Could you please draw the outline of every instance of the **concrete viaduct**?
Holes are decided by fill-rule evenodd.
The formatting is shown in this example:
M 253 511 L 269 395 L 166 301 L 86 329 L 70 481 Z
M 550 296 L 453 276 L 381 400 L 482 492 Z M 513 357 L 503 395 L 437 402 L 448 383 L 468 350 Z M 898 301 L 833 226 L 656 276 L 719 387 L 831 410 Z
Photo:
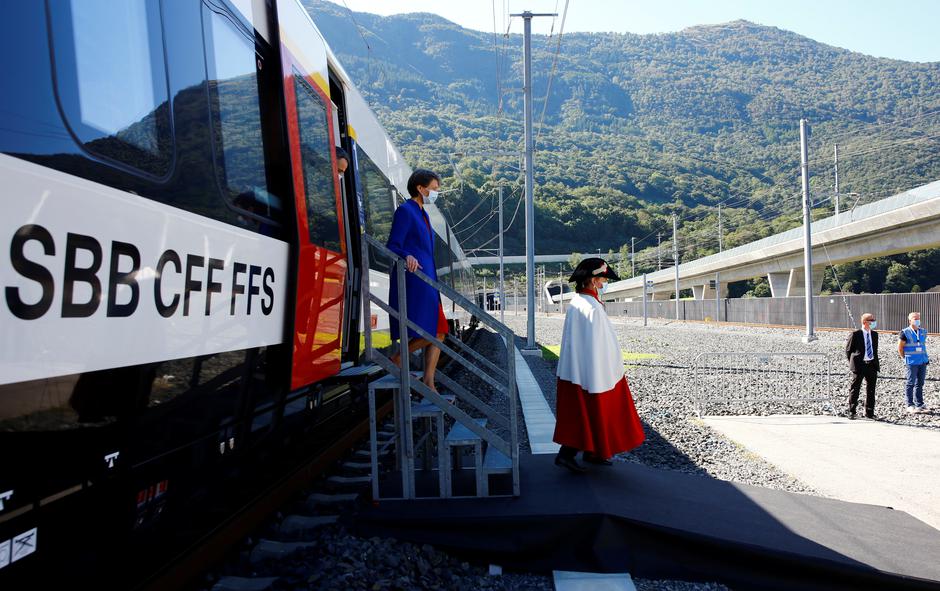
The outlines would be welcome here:
M 812 222 L 813 293 L 818 294 L 821 288 L 824 270 L 829 264 L 837 264 L 940 246 L 940 180 L 825 219 Z M 717 273 L 721 295 L 726 296 L 728 283 L 764 276 L 768 278 L 773 297 L 805 296 L 804 248 L 803 225 L 785 232 L 679 265 L 679 289 L 691 288 L 696 299 L 715 298 L 714 287 Z M 675 266 L 647 275 L 647 280 L 652 282 L 653 299 L 667 299 L 675 294 Z M 606 300 L 642 297 L 642 276 L 611 283 L 603 295 Z
M 813 261 L 813 292 L 820 292 L 825 266 L 940 246 L 940 181 L 936 181 L 813 223 L 812 227 Z M 692 289 L 695 299 L 711 299 L 715 297 L 715 286 L 725 297 L 728 283 L 764 276 L 768 278 L 773 297 L 805 296 L 804 250 L 803 226 L 779 234 L 679 265 L 679 289 Z M 647 290 L 653 300 L 669 299 L 675 295 L 675 266 L 647 274 L 647 280 L 653 285 Z M 643 297 L 642 276 L 609 284 L 603 296 L 608 301 Z M 537 255 L 535 262 L 567 262 L 571 255 Z M 499 257 L 470 257 L 474 264 L 498 264 Z M 525 256 L 504 257 L 506 263 L 525 262 Z

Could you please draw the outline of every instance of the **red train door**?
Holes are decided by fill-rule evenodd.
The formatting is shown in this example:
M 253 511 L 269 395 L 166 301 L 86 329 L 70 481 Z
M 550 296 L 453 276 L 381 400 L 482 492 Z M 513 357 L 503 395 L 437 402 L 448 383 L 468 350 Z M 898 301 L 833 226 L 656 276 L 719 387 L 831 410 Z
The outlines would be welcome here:
M 333 120 L 327 78 L 321 74 L 320 67 L 326 68 L 325 52 L 311 34 L 298 41 L 282 23 L 288 22 L 281 13 L 282 52 L 284 87 L 298 235 L 298 245 L 295 318 L 292 337 L 293 345 L 291 384 L 293 390 L 338 373 L 341 361 L 341 342 L 345 281 L 347 266 L 343 212 L 333 144 Z M 295 2 L 279 2 L 279 11 L 286 6 L 290 9 Z

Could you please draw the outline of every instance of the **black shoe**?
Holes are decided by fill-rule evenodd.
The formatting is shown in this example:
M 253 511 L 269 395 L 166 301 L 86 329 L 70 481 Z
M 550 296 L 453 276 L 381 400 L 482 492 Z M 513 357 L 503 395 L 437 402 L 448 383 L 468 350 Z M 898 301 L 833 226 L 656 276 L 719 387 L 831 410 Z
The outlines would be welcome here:
M 583 473 L 587 471 L 587 468 L 583 466 L 574 458 L 562 457 L 561 455 L 557 455 L 555 459 L 555 464 L 558 466 L 564 467 L 575 473 Z
M 871 414 L 866 414 L 865 417 L 867 419 L 877 421 L 878 419 L 875 415 Z
M 608 459 L 601 458 L 592 454 L 583 454 L 582 460 L 587 463 L 597 465 L 612 466 L 613 462 Z
M 856 418 L 856 413 L 853 412 L 848 414 L 848 419 L 851 420 L 855 420 Z

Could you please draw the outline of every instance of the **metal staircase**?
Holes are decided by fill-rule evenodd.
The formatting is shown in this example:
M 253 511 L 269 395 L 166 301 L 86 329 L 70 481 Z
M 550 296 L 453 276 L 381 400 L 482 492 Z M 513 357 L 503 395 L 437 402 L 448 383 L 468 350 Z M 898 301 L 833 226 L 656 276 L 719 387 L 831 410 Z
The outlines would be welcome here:
M 373 499 L 450 498 L 460 496 L 519 496 L 518 396 L 515 378 L 514 332 L 446 284 L 433 280 L 419 270 L 413 273 L 503 338 L 506 352 L 506 370 L 500 367 L 454 336 L 447 334 L 442 342 L 409 320 L 403 310 L 407 310 L 404 261 L 371 236 L 363 233 L 362 250 L 363 271 L 362 280 L 365 358 L 383 369 L 387 375 L 370 383 L 368 390 L 371 432 L 370 451 Z M 409 328 L 440 348 L 442 362 L 445 357 L 452 359 L 451 366 L 465 369 L 487 384 L 496 396 L 504 396 L 508 403 L 509 416 L 505 416 L 439 369 L 436 373 L 437 382 L 450 394 L 435 393 L 420 380 L 421 373 L 412 371 L 406 349 L 400 357 L 401 368 L 373 346 L 372 305 L 377 306 L 389 315 L 390 322 L 398 322 L 400 335 L 407 335 Z M 370 264 L 373 254 L 394 263 L 388 279 L 398 284 L 399 309 L 395 309 L 370 290 Z M 393 399 L 393 432 L 384 446 L 380 443 L 376 412 L 376 399 L 383 391 Z M 491 495 L 491 476 L 502 480 L 497 486 L 504 493 Z M 466 488 L 464 475 L 472 469 L 474 486 Z M 383 495 L 383 486 L 395 491 Z M 428 482 L 436 482 L 436 486 L 429 489 Z M 396 474 L 400 472 L 400 488 Z

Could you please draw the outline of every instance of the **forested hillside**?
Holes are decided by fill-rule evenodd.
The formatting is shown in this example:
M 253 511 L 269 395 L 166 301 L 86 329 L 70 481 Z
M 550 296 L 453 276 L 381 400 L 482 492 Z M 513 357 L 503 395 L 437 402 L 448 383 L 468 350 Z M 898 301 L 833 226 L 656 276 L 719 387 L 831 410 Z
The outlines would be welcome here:
M 829 46 L 784 30 L 739 21 L 655 35 L 577 33 L 533 38 L 535 118 L 539 130 L 536 159 L 536 246 L 538 253 L 629 251 L 631 238 L 637 239 L 638 271 L 656 268 L 657 233 L 662 235 L 662 264 L 671 265 L 671 214 L 679 215 L 680 260 L 690 260 L 717 251 L 717 204 L 722 203 L 723 247 L 731 247 L 801 224 L 799 189 L 799 118 L 806 117 L 812 125 L 810 155 L 815 218 L 832 215 L 833 145 L 840 144 L 840 190 L 844 209 L 940 178 L 940 63 L 919 64 L 871 57 Z M 441 172 L 448 188 L 460 188 L 439 201 L 467 250 L 496 247 L 495 186 L 506 183 L 507 225 L 523 192 L 519 158 L 492 153 L 522 149 L 522 37 L 470 31 L 429 13 L 387 17 L 351 12 L 331 2 L 303 0 L 330 44 L 412 166 L 426 166 Z M 855 291 L 926 289 L 940 283 L 940 257 L 930 252 L 839 267 L 839 276 Z M 507 253 L 525 252 L 521 213 L 506 233 Z M 759 281 L 740 289 L 764 293 Z

